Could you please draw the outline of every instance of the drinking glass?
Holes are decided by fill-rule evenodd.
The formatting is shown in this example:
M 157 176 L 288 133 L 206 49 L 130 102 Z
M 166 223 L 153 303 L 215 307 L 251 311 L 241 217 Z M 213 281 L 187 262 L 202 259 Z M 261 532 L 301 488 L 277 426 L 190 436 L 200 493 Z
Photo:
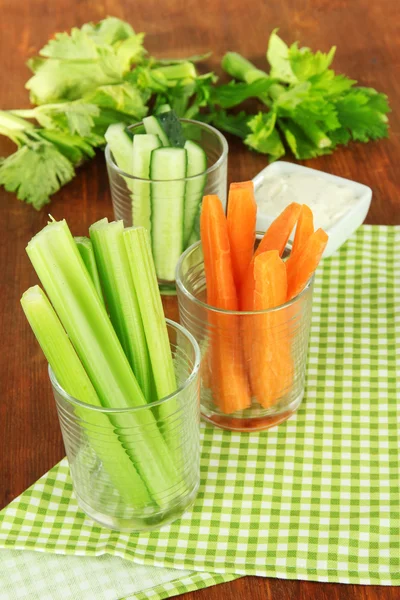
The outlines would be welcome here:
M 212 126 L 202 122 L 186 119 L 180 119 L 186 140 L 193 141 L 202 148 L 206 155 L 207 161 L 207 169 L 195 176 L 174 180 L 173 190 L 185 188 L 185 204 L 198 206 L 190 236 L 186 235 L 177 255 L 177 260 L 184 249 L 200 238 L 199 224 L 200 210 L 202 196 L 210 194 L 218 195 L 225 210 L 226 207 L 227 191 L 227 167 L 228 145 L 224 136 Z M 159 206 L 170 204 L 171 185 L 166 185 L 166 180 L 158 180 L 142 179 L 128 174 L 121 170 L 116 163 L 108 144 L 105 150 L 105 154 L 115 219 L 123 221 L 125 226 L 144 226 L 149 229 L 152 241 L 153 251 L 156 244 L 159 252 L 163 253 L 162 242 L 152 235 L 152 222 L 154 218 L 151 197 L 156 195 Z M 174 273 L 175 265 L 171 266 L 170 272 L 163 272 L 156 262 L 156 270 L 160 285 L 174 289 Z M 133 135 L 146 133 L 143 123 L 139 123 L 128 128 Z M 147 207 L 145 212 L 136 210 L 139 203 L 143 208 L 143 197 Z M 183 227 L 181 222 L 176 226 Z M 166 227 L 171 227 L 167 222 Z M 171 231 L 172 237 L 175 232 Z
M 199 376 L 200 354 L 198 346 L 191 334 L 178 324 L 167 320 L 167 326 L 178 388 L 168 396 L 156 402 L 130 408 L 109 409 L 86 404 L 70 396 L 58 383 L 50 367 L 49 372 L 65 447 L 69 463 L 74 491 L 80 508 L 91 518 L 106 527 L 117 530 L 142 531 L 157 528 L 180 517 L 194 501 L 198 490 L 200 473 L 199 464 Z M 127 446 L 136 450 L 135 460 L 126 452 Z
M 204 419 L 223 429 L 245 431 L 266 429 L 285 420 L 297 410 L 304 395 L 306 363 L 312 304 L 313 277 L 301 293 L 281 306 L 269 310 L 240 312 L 218 309 L 207 303 L 207 291 L 201 242 L 197 242 L 184 252 L 177 266 L 176 280 L 180 320 L 184 327 L 191 332 L 199 344 L 202 356 L 201 371 L 201 414 Z M 233 410 L 242 389 L 248 390 L 243 396 L 252 399 L 246 408 Z

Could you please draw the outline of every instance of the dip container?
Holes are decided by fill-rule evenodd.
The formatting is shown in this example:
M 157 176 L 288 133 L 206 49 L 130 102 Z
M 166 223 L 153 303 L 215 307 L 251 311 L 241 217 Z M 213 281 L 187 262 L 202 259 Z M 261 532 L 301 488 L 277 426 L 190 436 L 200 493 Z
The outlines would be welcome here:
M 328 243 L 322 258 L 327 258 L 342 246 L 363 222 L 368 212 L 372 196 L 372 190 L 365 185 L 321 171 L 283 161 L 278 161 L 269 165 L 257 174 L 253 179 L 257 204 L 257 230 L 264 232 L 279 213 L 286 207 L 278 202 L 275 214 L 268 214 L 262 210 L 262 200 L 273 176 L 280 177 L 292 176 L 293 178 L 297 175 L 310 177 L 310 193 L 313 177 L 321 188 L 321 180 L 325 180 L 329 186 L 333 185 L 346 191 L 352 196 L 348 206 L 335 217 L 335 197 L 331 187 L 329 191 L 330 197 L 324 198 L 322 194 L 320 200 L 324 205 L 327 215 L 331 213 L 333 223 L 324 225 L 316 223 L 316 228 L 321 227 L 325 230 L 329 237 Z M 296 189 L 290 200 L 307 204 L 306 198 L 296 197 Z M 294 238 L 292 233 L 291 240 Z

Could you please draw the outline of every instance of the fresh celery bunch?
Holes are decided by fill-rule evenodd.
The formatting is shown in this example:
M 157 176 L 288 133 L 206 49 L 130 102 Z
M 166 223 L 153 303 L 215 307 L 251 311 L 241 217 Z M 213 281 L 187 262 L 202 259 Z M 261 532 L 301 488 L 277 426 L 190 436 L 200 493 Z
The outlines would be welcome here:
M 21 305 L 42 350 L 56 377 L 58 382 L 67 393 L 89 405 L 101 407 L 99 398 L 55 312 L 43 291 L 39 286 L 33 286 L 24 293 L 21 299 Z M 81 418 L 81 422 L 91 445 L 102 462 L 111 481 L 123 500 L 139 505 L 148 504 L 151 500 L 147 488 L 121 444 L 107 415 L 102 412 L 76 407 L 76 414 Z M 101 438 L 97 432 L 102 431 Z
M 144 406 L 146 401 L 95 287 L 83 263 L 76 245 L 65 220 L 50 223 L 28 243 L 27 252 L 36 271 L 93 385 L 103 406 L 109 408 L 128 408 Z M 164 491 L 177 484 L 177 475 L 167 446 L 150 410 L 119 414 L 111 412 L 110 419 L 114 426 L 120 430 L 120 440 L 155 500 L 165 501 Z
M 94 251 L 103 286 L 112 323 L 146 400 L 150 402 L 154 393 L 151 368 L 141 314 L 131 273 L 127 254 L 123 238 L 123 221 L 108 223 L 108 219 L 103 219 L 91 225 L 89 232 L 94 247 Z

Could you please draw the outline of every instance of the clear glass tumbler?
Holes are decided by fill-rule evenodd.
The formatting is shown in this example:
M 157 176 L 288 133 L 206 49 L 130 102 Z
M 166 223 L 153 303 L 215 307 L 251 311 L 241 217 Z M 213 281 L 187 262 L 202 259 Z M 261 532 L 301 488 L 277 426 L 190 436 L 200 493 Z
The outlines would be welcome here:
M 181 122 L 186 139 L 195 142 L 204 150 L 207 160 L 207 169 L 198 175 L 178 180 L 167 180 L 157 180 L 143 179 L 127 174 L 118 168 L 109 146 L 106 146 L 105 153 L 115 218 L 123 221 L 125 226 L 144 226 L 150 231 L 152 243 L 153 255 L 157 253 L 162 257 L 164 248 L 176 247 L 176 262 L 181 254 L 186 248 L 199 239 L 199 220 L 201 199 L 206 194 L 217 194 L 226 208 L 227 186 L 227 167 L 228 145 L 224 136 L 212 126 L 198 121 L 182 119 Z M 195 214 L 187 216 L 185 211 L 177 224 L 180 233 L 185 217 L 193 226 L 190 235 L 185 231 L 182 239 L 177 246 L 178 232 L 171 226 L 170 211 L 169 207 L 176 201 L 177 191 L 184 194 L 185 202 L 184 211 L 193 210 Z M 158 279 L 161 285 L 173 287 L 175 269 L 176 263 L 165 269 L 155 259 Z M 155 227 L 156 218 L 152 212 L 152 197 L 157 197 L 158 206 L 165 207 L 166 219 L 164 213 L 160 214 Z M 129 127 L 133 135 L 146 133 L 142 122 Z
M 167 324 L 177 381 L 177 391 L 155 403 L 128 409 L 109 409 L 88 405 L 68 395 L 59 385 L 50 367 L 49 372 L 71 473 L 74 490 L 80 508 L 91 518 L 106 527 L 117 530 L 144 531 L 159 527 L 180 517 L 194 501 L 198 490 L 200 474 L 199 461 L 199 379 L 200 353 L 198 345 L 190 333 L 178 324 L 167 320 Z M 129 451 L 133 447 L 135 455 L 133 459 Z
M 201 243 L 197 242 L 183 254 L 177 266 L 176 279 L 180 319 L 184 327 L 190 331 L 199 343 L 202 357 L 201 370 L 201 413 L 203 418 L 221 428 L 241 431 L 262 430 L 273 426 L 285 420 L 298 409 L 304 395 L 306 360 L 312 307 L 313 279 L 309 281 L 306 287 L 299 295 L 280 307 L 263 311 L 244 312 L 220 310 L 207 304 L 207 292 Z M 237 408 L 243 398 L 251 398 L 249 406 Z

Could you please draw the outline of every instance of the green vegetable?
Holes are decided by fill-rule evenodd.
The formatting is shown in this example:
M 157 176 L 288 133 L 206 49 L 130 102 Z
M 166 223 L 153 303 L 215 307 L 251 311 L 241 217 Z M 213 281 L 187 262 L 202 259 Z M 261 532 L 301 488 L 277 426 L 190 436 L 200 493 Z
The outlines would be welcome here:
M 236 52 L 228 52 L 222 60 L 222 68 L 236 80 L 221 86 L 216 85 L 217 78 L 214 73 L 198 74 L 195 63 L 207 59 L 208 54 L 181 59 L 157 59 L 148 55 L 143 45 L 143 34 L 136 34 L 130 25 L 114 17 L 109 17 L 96 24 L 88 23 L 67 33 L 58 33 L 28 64 L 34 74 L 26 84 L 36 108 L 12 111 L 0 111 L 0 134 L 7 136 L 19 146 L 14 154 L 0 162 L 0 184 L 37 209 L 48 203 L 51 195 L 73 178 L 77 166 L 94 155 L 94 148 L 104 145 L 106 128 L 115 123 L 130 125 L 145 118 L 151 106 L 155 115 L 164 114 L 166 104 L 181 118 L 196 119 L 211 123 L 222 130 L 242 138 L 249 148 L 266 154 L 272 162 L 283 155 L 289 148 L 298 160 L 331 153 L 340 144 L 346 144 L 351 140 L 364 142 L 387 137 L 389 108 L 386 96 L 368 88 L 355 86 L 357 82 L 331 69 L 336 47 L 325 53 L 312 51 L 295 43 L 289 46 L 273 31 L 269 40 L 267 54 L 270 69 L 262 70 Z M 249 104 L 241 105 L 250 99 L 256 102 L 256 107 L 249 110 Z M 35 119 L 39 126 L 34 126 L 24 119 Z
M 223 68 L 231 75 L 245 82 L 240 88 L 225 86 L 215 92 L 215 100 L 222 107 L 234 106 L 241 103 L 244 98 L 257 97 L 269 108 L 268 112 L 261 112 L 246 121 L 251 131 L 245 138 L 245 143 L 251 148 L 268 155 L 272 162 L 285 154 L 284 141 L 298 159 L 307 159 L 332 152 L 338 144 L 346 144 L 349 140 L 367 141 L 388 136 L 387 114 L 389 110 L 386 96 L 368 88 L 355 87 L 356 82 L 342 75 L 338 75 L 330 68 L 335 52 L 335 46 L 327 53 L 318 52 L 314 53 L 308 48 L 299 48 L 297 43 L 287 46 L 274 30 L 270 37 L 267 54 L 271 69 L 270 74 L 263 72 L 238 54 L 228 53 L 222 61 Z M 218 126 L 218 113 L 212 121 Z M 220 118 L 219 126 L 225 127 Z
M 163 308 L 159 291 L 157 278 L 152 257 L 149 233 L 142 227 L 131 227 L 124 230 L 123 237 L 133 280 L 135 287 L 151 362 L 158 399 L 164 398 L 176 389 L 176 380 Z M 166 405 L 169 414 L 170 407 L 168 403 L 159 407 L 161 416 Z
M 124 408 L 146 406 L 146 400 L 135 377 L 101 300 L 79 254 L 77 247 L 65 221 L 50 223 L 31 240 L 27 247 L 27 253 L 90 379 L 102 405 L 111 408 Z M 163 501 L 163 491 L 176 484 L 177 476 L 167 447 L 150 410 L 133 413 L 115 414 L 110 415 L 113 425 L 121 430 L 120 437 L 121 442 L 155 500 Z M 133 440 L 133 431 L 137 432 Z
M 183 249 L 184 206 L 185 202 L 185 180 L 187 169 L 187 151 L 183 148 L 162 147 L 152 151 L 150 163 L 150 179 L 154 181 L 151 185 L 151 217 L 152 249 L 156 271 L 159 279 L 169 282 L 175 280 L 175 268 Z
M 135 134 L 133 138 L 132 168 L 132 174 L 136 177 L 145 180 L 150 178 L 150 163 L 152 151 L 161 146 L 160 138 L 156 135 L 150 134 Z M 151 203 L 150 199 L 151 191 L 151 184 L 145 181 L 131 180 L 132 190 L 132 221 L 135 225 L 144 227 L 151 233 Z
M 28 289 L 21 298 L 21 305 L 34 333 L 59 384 L 71 396 L 87 404 L 100 407 L 101 403 L 97 394 L 55 312 L 47 298 L 39 286 L 35 286 Z M 143 482 L 120 442 L 108 417 L 103 413 L 77 406 L 74 411 L 81 420 L 81 426 L 85 428 L 87 437 L 102 463 L 112 483 L 126 502 L 135 504 L 139 506 L 150 502 L 150 496 Z M 96 428 L 102 428 L 103 433 L 101 437 L 96 433 Z
M 93 282 L 100 299 L 104 302 L 103 294 L 102 290 L 98 271 L 95 257 L 92 243 L 90 239 L 86 237 L 76 237 L 74 238 L 77 245 L 79 252 L 87 270 Z
M 135 289 L 130 270 L 128 258 L 123 239 L 123 221 L 108 223 L 108 219 L 102 219 L 89 227 L 90 237 L 92 241 L 98 267 L 111 320 L 120 342 L 145 397 L 149 403 L 153 398 L 152 375 L 142 320 Z
M 169 111 L 164 111 L 159 114 L 155 117 L 161 126 L 165 133 L 171 146 L 176 147 L 183 148 L 185 144 L 185 137 L 183 132 L 181 123 L 174 110 Z

